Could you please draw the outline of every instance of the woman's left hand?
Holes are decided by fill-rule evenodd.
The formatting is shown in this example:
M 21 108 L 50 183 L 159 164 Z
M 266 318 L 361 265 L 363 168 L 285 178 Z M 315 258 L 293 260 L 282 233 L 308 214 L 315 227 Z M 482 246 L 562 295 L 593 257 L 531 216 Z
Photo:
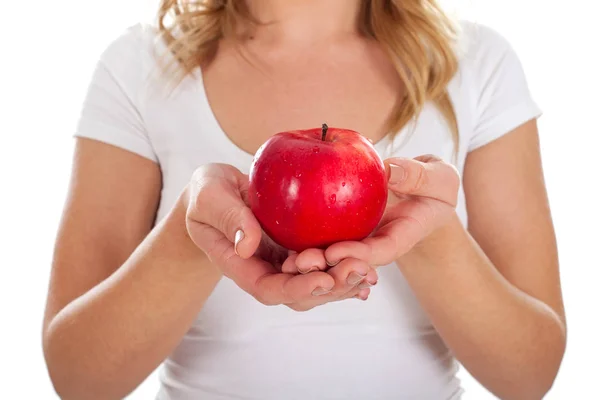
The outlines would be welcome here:
M 459 175 L 455 167 L 432 155 L 426 155 L 411 159 L 392 158 L 384 161 L 389 178 L 389 195 L 387 207 L 379 225 L 369 237 L 361 241 L 350 241 L 335 243 L 326 249 L 325 257 L 329 265 L 335 265 L 344 259 L 351 258 L 362 260 L 373 266 L 386 265 L 400 258 L 431 233 L 448 222 L 455 211 L 460 183 Z

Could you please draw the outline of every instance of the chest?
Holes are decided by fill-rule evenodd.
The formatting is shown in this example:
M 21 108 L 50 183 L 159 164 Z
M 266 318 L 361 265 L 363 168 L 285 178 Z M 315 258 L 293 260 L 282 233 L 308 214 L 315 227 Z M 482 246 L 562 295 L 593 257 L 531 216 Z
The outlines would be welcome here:
M 434 154 L 448 161 L 454 161 L 461 172 L 466 149 L 462 142 L 458 156 L 453 158 L 454 141 L 445 121 L 434 105 L 428 103 L 416 120 L 392 137 L 384 136 L 383 127 L 386 119 L 395 104 L 396 90 L 384 75 L 376 73 L 366 65 L 354 68 L 339 68 L 340 74 L 330 74 L 328 68 L 308 71 L 304 68 L 287 78 L 289 72 L 279 72 L 283 76 L 273 79 L 263 76 L 259 70 L 227 70 L 233 66 L 223 64 L 223 68 L 203 71 L 187 78 L 168 95 L 160 95 L 160 89 L 149 90 L 142 116 L 148 128 L 148 134 L 159 160 L 163 176 L 163 187 L 158 219 L 166 214 L 196 168 L 207 163 L 227 163 L 248 174 L 255 150 L 274 133 L 285 130 L 319 126 L 325 121 L 331 126 L 352 127 L 374 141 L 376 150 L 382 158 L 395 157 L 413 157 L 424 154 Z M 455 81 L 448 87 L 457 112 L 460 133 L 468 132 L 472 128 L 469 117 L 471 112 L 459 81 Z M 459 212 L 465 213 L 461 204 Z
M 240 50 L 224 46 L 214 61 L 202 73 L 203 89 L 215 118 L 222 130 L 232 142 L 245 151 L 252 154 L 273 134 L 283 131 L 318 127 L 325 123 L 331 126 L 353 129 L 376 142 L 385 135 L 386 121 L 396 106 L 402 87 L 397 74 L 382 52 L 376 47 L 361 44 L 346 46 L 343 51 L 336 48 L 326 48 L 294 55 L 280 54 L 255 57 L 251 54 L 239 54 Z

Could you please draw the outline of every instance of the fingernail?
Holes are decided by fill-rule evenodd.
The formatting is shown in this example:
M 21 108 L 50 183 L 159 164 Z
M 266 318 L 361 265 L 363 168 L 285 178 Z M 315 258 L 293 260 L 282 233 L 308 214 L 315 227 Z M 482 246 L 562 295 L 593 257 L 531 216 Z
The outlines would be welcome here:
M 364 289 L 369 288 L 375 285 L 375 284 L 370 283 L 366 281 L 357 286 L 360 289 Z
M 298 268 L 298 272 L 302 274 L 307 274 L 314 271 L 316 271 L 319 269 L 316 267 L 312 267 L 307 270 L 305 270 Z
M 331 262 L 328 260 L 326 260 L 326 264 L 331 267 L 333 267 L 337 265 L 337 263 L 338 265 L 340 261 L 339 260 L 335 262 Z
M 406 171 L 404 167 L 398 165 L 392 164 L 390 164 L 390 176 L 389 183 L 392 184 L 397 184 L 403 182 L 406 178 Z
M 330 293 L 331 291 L 330 289 L 326 289 L 321 287 L 317 287 L 312 293 L 313 296 L 321 296 Z
M 355 272 L 353 272 L 349 274 L 347 278 L 347 283 L 352 286 L 354 286 L 356 285 L 363 280 L 366 276 L 367 275 L 361 275 Z
M 238 246 L 240 242 L 244 239 L 245 235 L 243 231 L 242 230 L 238 230 L 235 235 L 234 246 L 234 248 L 235 254 L 239 256 L 238 250 Z

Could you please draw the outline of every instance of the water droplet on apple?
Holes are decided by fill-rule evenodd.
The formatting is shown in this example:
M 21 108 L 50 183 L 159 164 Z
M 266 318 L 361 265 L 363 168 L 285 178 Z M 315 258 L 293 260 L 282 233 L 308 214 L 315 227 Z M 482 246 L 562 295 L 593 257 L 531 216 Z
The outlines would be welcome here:
M 336 194 L 332 194 L 329 199 L 330 199 L 331 203 L 335 203 L 336 201 Z
M 320 150 L 318 146 L 314 146 L 313 148 L 313 152 L 315 153 L 319 153 Z
M 347 182 L 342 182 L 342 187 L 345 187 L 346 183 Z
M 362 183 L 364 181 L 361 179 L 358 180 Z
M 275 221 L 277 225 L 279 225 L 279 221 L 277 220 Z

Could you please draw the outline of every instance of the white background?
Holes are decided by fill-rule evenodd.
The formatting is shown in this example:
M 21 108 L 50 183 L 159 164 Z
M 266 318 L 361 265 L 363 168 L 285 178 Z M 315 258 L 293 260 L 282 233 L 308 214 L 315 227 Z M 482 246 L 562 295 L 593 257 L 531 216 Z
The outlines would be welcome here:
M 2 8 L 0 82 L 0 291 L 0 397 L 4 399 L 56 399 L 43 363 L 40 331 L 54 237 L 68 182 L 73 140 L 71 136 L 85 89 L 97 57 L 111 39 L 138 20 L 152 18 L 155 0 L 50 1 L 31 0 L 27 2 L 6 1 Z M 506 36 L 518 51 L 528 74 L 531 89 L 545 113 L 540 122 L 546 177 L 559 243 L 562 279 L 569 326 L 568 349 L 558 379 L 547 399 L 600 398 L 597 382 L 600 347 L 598 321 L 600 301 L 600 264 L 598 257 L 600 216 L 598 190 L 600 169 L 597 158 L 600 141 L 600 63 L 596 57 L 600 48 L 599 5 L 591 0 L 445 0 L 463 16 L 492 26 Z M 462 371 L 467 400 L 484 400 L 492 397 Z M 151 400 L 157 387 L 156 377 L 152 376 L 130 398 Z

